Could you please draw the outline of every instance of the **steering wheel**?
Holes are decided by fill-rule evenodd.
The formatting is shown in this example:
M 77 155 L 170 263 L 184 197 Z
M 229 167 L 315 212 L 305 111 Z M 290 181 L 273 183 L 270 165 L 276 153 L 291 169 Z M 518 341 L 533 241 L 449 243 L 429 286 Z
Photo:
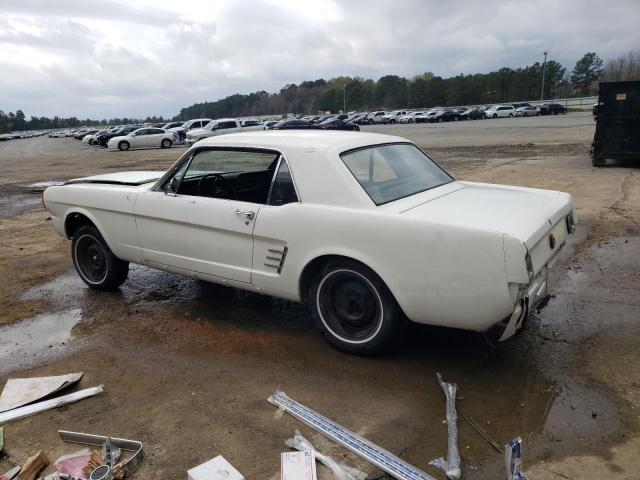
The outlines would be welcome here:
M 236 199 L 236 194 L 231 182 L 220 174 L 207 174 L 200 179 L 198 184 L 197 191 L 199 196 L 230 199 Z M 205 190 L 209 189 L 209 191 L 202 191 Z M 208 181 L 210 183 L 204 183 Z

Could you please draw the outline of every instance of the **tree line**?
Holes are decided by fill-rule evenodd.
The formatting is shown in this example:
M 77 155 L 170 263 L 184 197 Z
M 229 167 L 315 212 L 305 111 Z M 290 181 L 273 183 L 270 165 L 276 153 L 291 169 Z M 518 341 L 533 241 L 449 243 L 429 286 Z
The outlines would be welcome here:
M 193 118 L 212 118 L 290 113 L 299 114 L 321 111 L 337 112 L 346 106 L 347 111 L 400 108 L 425 108 L 435 106 L 474 105 L 540 99 L 542 88 L 542 73 L 544 68 L 544 91 L 541 95 L 546 99 L 597 94 L 597 81 L 640 80 L 640 52 L 633 51 L 604 63 L 595 52 L 588 52 L 576 63 L 570 74 L 558 61 L 550 60 L 544 65 L 539 62 L 520 68 L 504 68 L 484 74 L 462 74 L 444 79 L 429 72 L 409 79 L 395 75 L 386 75 L 377 80 L 343 76 L 327 80 L 321 79 L 286 85 L 277 93 L 262 91 L 245 94 L 236 94 L 216 101 L 197 103 L 183 109 L 171 120 L 185 120 Z M 121 118 L 96 120 L 92 119 L 33 117 L 27 120 L 22 110 L 6 114 L 0 110 L 0 133 L 11 131 L 70 128 L 86 125 L 114 125 L 141 122 L 164 122 L 165 118 L 153 116 L 145 119 Z

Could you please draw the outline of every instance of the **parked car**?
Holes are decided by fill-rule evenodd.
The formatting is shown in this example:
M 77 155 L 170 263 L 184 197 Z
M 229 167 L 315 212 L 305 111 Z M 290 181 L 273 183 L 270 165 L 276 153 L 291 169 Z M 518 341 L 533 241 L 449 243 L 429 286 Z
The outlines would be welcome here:
M 465 120 L 473 120 L 482 119 L 486 118 L 484 111 L 476 107 L 470 107 L 460 114 L 460 119 Z
M 454 110 L 444 109 L 439 111 L 429 118 L 429 122 L 433 123 L 438 122 L 443 122 L 456 121 L 461 120 L 461 114 Z
M 85 135 L 82 140 L 82 143 L 92 145 L 93 140 L 99 135 L 106 133 L 106 130 L 102 129 L 104 130 L 99 130 L 89 134 Z
M 563 106 L 557 103 L 553 103 L 549 104 L 543 104 L 540 108 L 540 115 L 549 115 L 566 114 L 568 110 Z
M 107 132 L 97 136 L 93 139 L 93 144 L 105 147 L 107 147 L 108 142 L 113 138 L 119 136 L 125 136 L 137 129 L 137 127 L 133 126 L 127 126 L 119 128 L 106 131 Z
M 368 112 L 363 112 L 355 117 L 353 120 L 353 122 L 359 125 L 363 125 L 367 123 L 367 118 L 369 114 Z
M 415 111 L 413 112 L 408 112 L 407 114 L 400 116 L 398 120 L 400 124 L 401 123 L 415 123 L 416 121 L 416 117 L 425 115 L 425 112 L 419 111 Z
M 186 140 L 186 136 L 188 131 L 192 129 L 199 129 L 204 127 L 213 119 L 206 118 L 201 119 L 194 119 L 184 122 L 182 125 L 175 127 L 170 128 L 167 130 L 178 133 L 177 134 L 178 141 L 182 142 Z
M 213 120 L 204 127 L 199 129 L 192 129 L 187 132 L 186 141 L 188 144 L 192 144 L 205 138 L 223 134 L 236 133 L 253 130 L 262 130 L 262 125 L 242 127 L 240 122 L 236 119 L 228 118 L 226 119 L 221 119 Z
M 177 128 L 183 126 L 185 122 L 181 121 L 174 121 L 176 122 L 172 122 L 166 123 L 164 124 L 157 128 L 161 128 L 167 130 Z
M 9 134 L 0 134 L 0 141 L 8 141 L 13 139 L 11 135 Z
M 263 129 L 265 130 L 269 130 L 276 124 L 280 122 L 272 120 L 271 120 L 263 123 Z
M 385 116 L 387 112 L 381 111 L 374 111 L 376 112 L 371 112 L 367 117 L 367 124 L 371 125 L 376 124 L 387 124 L 389 119 Z
M 393 124 L 398 122 L 400 117 L 407 114 L 407 112 L 403 110 L 397 110 L 388 113 L 384 115 L 384 118 L 386 118 L 386 122 L 384 123 L 388 123 Z
M 514 116 L 517 117 L 537 116 L 540 115 L 540 110 L 538 107 L 532 106 L 523 106 L 515 109 Z
M 495 105 L 488 108 L 485 112 L 486 117 L 490 118 L 513 117 L 515 112 L 514 106 L 510 105 Z
M 261 122 L 257 120 L 244 120 L 242 121 L 241 122 L 241 127 L 245 128 L 246 127 L 262 127 L 262 122 Z
M 331 118 L 319 124 L 318 127 L 327 130 L 341 130 L 356 131 L 360 131 L 359 126 L 352 122 L 350 122 L 336 118 Z
M 111 149 L 117 149 L 124 151 L 134 148 L 150 148 L 154 147 L 163 148 L 169 148 L 177 141 L 177 135 L 173 132 L 151 127 L 137 129 L 123 136 L 116 136 L 108 140 L 107 147 Z
M 531 107 L 531 104 L 526 102 L 522 102 L 520 103 L 513 103 L 512 106 L 517 110 L 518 108 L 525 107 Z
M 308 304 L 318 326 L 331 344 L 345 351 L 360 354 L 374 354 L 391 345 L 408 319 L 414 322 L 489 333 L 504 341 L 521 328 L 528 314 L 546 294 L 547 274 L 576 224 L 572 196 L 555 191 L 457 181 L 408 140 L 396 136 L 350 132 L 277 132 L 231 134 L 209 138 L 191 147 L 167 172 L 122 172 L 77 179 L 45 190 L 42 198 L 57 233 L 72 240 L 72 260 L 81 279 L 93 290 L 115 290 L 126 280 L 131 262 Z
M 319 125 L 310 123 L 303 120 L 293 119 L 281 120 L 283 121 L 278 122 L 270 127 L 270 130 L 289 130 L 296 129 L 294 130 L 305 129 L 320 129 Z

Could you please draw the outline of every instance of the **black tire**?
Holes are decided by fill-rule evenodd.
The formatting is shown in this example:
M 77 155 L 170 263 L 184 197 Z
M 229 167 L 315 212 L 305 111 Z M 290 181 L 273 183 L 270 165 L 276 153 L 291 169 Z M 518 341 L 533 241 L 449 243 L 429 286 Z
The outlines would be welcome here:
M 370 119 L 368 122 L 369 125 L 373 125 L 374 121 L 373 123 L 373 120 Z
M 492 117 L 492 118 L 496 119 L 497 118 L 497 114 L 495 112 Z
M 513 115 L 512 113 L 509 113 L 509 116 L 510 118 L 514 116 Z
M 105 241 L 95 226 L 91 225 L 83 225 L 73 234 L 71 249 L 73 263 L 80 278 L 92 289 L 106 291 L 116 290 L 127 279 L 129 268 L 129 263 L 119 259 L 113 254 Z
M 312 280 L 309 292 L 309 306 L 317 326 L 329 343 L 336 348 L 345 352 L 360 355 L 373 355 L 381 353 L 396 340 L 406 323 L 406 318 L 389 290 L 377 274 L 364 265 L 352 260 L 343 259 L 328 261 Z
M 164 138 L 161 142 L 161 148 L 169 148 L 173 145 L 172 144 L 171 140 Z
M 125 141 L 120 141 L 118 145 L 118 149 L 122 151 L 126 151 L 130 149 L 130 145 L 129 142 Z

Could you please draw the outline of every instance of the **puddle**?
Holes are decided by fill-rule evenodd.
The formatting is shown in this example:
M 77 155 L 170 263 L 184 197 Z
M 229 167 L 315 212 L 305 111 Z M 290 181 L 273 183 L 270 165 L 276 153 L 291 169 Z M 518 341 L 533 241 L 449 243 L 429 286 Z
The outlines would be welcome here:
M 45 313 L 28 319 L 22 320 L 0 328 L 0 371 L 9 366 L 22 366 L 41 361 L 43 356 L 48 357 L 54 354 L 62 352 L 72 337 L 72 330 L 81 320 L 81 309 L 73 309 L 55 313 Z
M 8 218 L 41 208 L 40 197 L 38 196 L 27 194 L 16 194 L 18 195 L 0 196 L 0 219 Z

